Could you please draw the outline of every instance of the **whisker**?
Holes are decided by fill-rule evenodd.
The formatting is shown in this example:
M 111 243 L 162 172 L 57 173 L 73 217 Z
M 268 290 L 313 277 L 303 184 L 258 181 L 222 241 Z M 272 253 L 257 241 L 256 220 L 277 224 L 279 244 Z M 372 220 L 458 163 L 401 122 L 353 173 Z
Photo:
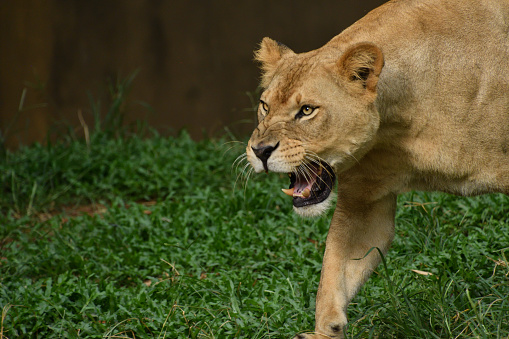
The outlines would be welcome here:
M 238 171 L 238 167 L 240 166 L 240 162 L 237 166 L 236 171 L 238 172 L 237 175 L 234 185 L 234 189 L 233 187 L 234 191 L 240 178 L 241 181 L 243 181 L 246 175 L 246 169 L 248 168 L 249 164 L 249 162 L 247 162 L 244 166 L 241 171 Z
M 233 163 L 232 165 L 232 169 L 230 170 L 237 172 L 237 178 L 245 176 L 245 172 L 247 168 L 250 164 L 247 159 L 247 155 L 245 153 L 240 155 L 239 155 Z M 241 168 L 240 170 L 238 169 Z
M 307 174 L 306 168 L 304 167 L 302 163 L 296 167 L 296 173 L 297 177 L 302 176 L 307 180 L 306 176 Z
M 243 167 L 241 171 L 242 176 L 245 180 L 246 178 L 246 170 L 248 170 L 248 169 L 250 165 L 250 164 L 248 161 Z
M 348 152 L 349 153 L 344 153 L 346 154 L 354 159 L 357 163 L 358 164 L 360 164 L 359 160 L 352 154 Z
M 244 200 L 246 200 L 247 186 L 249 179 L 251 175 L 254 171 L 254 169 L 252 166 L 248 171 L 247 175 L 246 176 L 244 187 Z
M 319 156 L 314 152 L 307 150 L 305 150 L 305 158 L 311 159 L 311 161 L 315 161 L 327 163 L 323 158 Z M 334 175 L 326 167 L 322 166 L 324 170 L 326 170 L 328 174 L 332 177 Z
M 249 162 L 246 162 L 246 163 L 243 168 L 242 171 L 243 172 L 245 172 L 247 168 L 251 165 Z
M 309 172 L 314 173 L 313 171 L 306 162 L 304 162 L 298 167 L 301 168 L 301 172 L 302 172 L 307 184 L 311 184 L 312 180 L 312 176 Z
M 237 169 L 240 164 L 245 160 L 247 160 L 247 155 L 248 154 L 244 153 L 240 155 L 239 155 L 232 164 L 232 171 L 233 169 L 233 168 Z
M 318 163 L 322 162 L 327 163 L 322 158 L 315 154 L 310 153 L 305 155 L 305 159 L 312 160 L 310 161 L 316 162 L 317 159 L 318 161 Z M 332 172 L 331 174 L 327 167 L 320 165 L 323 171 L 324 169 L 329 175 L 329 176 L 333 177 L 333 176 Z M 312 173 L 316 175 L 317 178 L 321 177 L 315 171 L 311 169 Z M 320 179 L 323 183 L 324 182 L 329 189 L 332 190 L 332 188 L 324 181 Z M 314 156 L 316 159 L 316 160 L 312 157 L 311 156 L 311 155 L 315 155 Z
M 316 176 L 317 178 L 318 176 L 318 175 L 310 166 L 307 162 L 304 162 L 300 165 L 304 167 L 309 177 L 309 179 L 311 179 L 311 175 L 310 172 Z M 309 184 L 311 180 L 306 179 Z
M 245 145 L 246 143 L 242 141 L 236 140 L 230 140 L 232 141 L 227 141 L 222 144 L 223 147 L 225 145 L 228 144 L 234 143 L 239 144 L 237 143 L 243 144 Z
M 326 182 L 322 180 L 318 174 L 319 173 L 316 173 L 314 169 L 310 168 L 309 165 L 304 162 L 305 166 L 307 166 L 310 171 L 316 176 L 317 180 L 318 180 L 319 177 L 321 181 L 326 185 L 328 189 L 332 191 L 332 188 Z M 332 175 L 328 170 L 326 167 L 320 165 L 322 168 L 322 170 L 326 170 L 328 174 L 332 177 Z
M 324 159 L 314 152 L 309 150 L 305 149 L 305 155 L 313 158 L 314 159 L 321 161 L 326 162 Z
M 225 157 L 226 154 L 234 149 L 235 149 L 242 146 L 243 148 L 245 147 L 245 143 L 238 141 L 235 142 L 233 141 L 225 143 L 220 147 L 224 147 L 227 143 L 236 143 L 232 146 L 231 146 L 224 151 L 222 155 L 222 157 Z
M 246 162 L 246 164 L 244 164 L 242 169 L 240 171 L 239 168 L 242 164 L 242 162 L 246 159 L 240 159 L 242 160 L 238 162 L 235 168 L 232 167 L 231 171 L 233 172 L 234 171 L 237 173 L 235 182 L 234 189 L 236 184 L 239 179 L 240 178 L 244 177 L 244 174 L 246 169 L 249 164 L 249 162 Z
M 243 141 L 232 140 L 234 141 L 230 141 L 222 143 L 220 147 L 225 147 L 229 146 L 228 151 L 236 147 L 246 147 L 247 145 L 247 143 Z

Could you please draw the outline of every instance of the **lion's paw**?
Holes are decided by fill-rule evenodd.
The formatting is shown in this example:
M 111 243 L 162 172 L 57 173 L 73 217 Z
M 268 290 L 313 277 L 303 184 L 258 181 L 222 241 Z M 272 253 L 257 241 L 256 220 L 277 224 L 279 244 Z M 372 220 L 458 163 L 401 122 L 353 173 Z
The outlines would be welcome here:
M 293 339 L 339 339 L 344 338 L 343 326 L 334 323 L 330 325 L 329 324 L 330 333 L 328 334 L 318 332 L 314 332 L 302 333 L 296 335 Z
M 298 334 L 292 339 L 332 339 L 332 338 L 336 339 L 343 338 L 342 336 L 336 336 L 338 335 L 332 336 L 331 336 L 324 334 L 313 332 L 315 333 L 304 333 Z
M 292 339 L 313 339 L 317 337 L 313 334 L 312 334 L 300 333 L 302 334 L 298 334 Z

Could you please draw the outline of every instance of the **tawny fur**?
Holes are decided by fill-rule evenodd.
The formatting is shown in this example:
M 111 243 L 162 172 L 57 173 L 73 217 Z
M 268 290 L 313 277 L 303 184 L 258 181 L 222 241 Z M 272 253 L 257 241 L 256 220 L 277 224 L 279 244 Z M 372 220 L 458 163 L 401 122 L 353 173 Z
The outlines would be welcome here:
M 257 58 L 262 64 L 262 99 L 269 107 L 268 113 L 259 112 L 259 123 L 248 144 L 247 157 L 256 171 L 263 171 L 263 165 L 250 148 L 280 144 L 267 161 L 269 171 L 290 172 L 307 159 L 305 154 L 312 154 L 332 164 L 338 179 L 337 203 L 328 236 L 316 306 L 316 332 L 335 338 L 343 338 L 347 306 L 380 260 L 376 250 L 360 261 L 373 246 L 386 252 L 392 240 L 397 194 L 410 190 L 437 190 L 456 194 L 469 195 L 496 192 L 509 194 L 509 0 L 394 0 L 374 10 L 318 50 L 297 54 L 268 38 L 263 39 Z M 296 114 L 302 105 L 317 107 L 311 116 L 297 119 Z M 324 212 L 322 205 L 296 212 L 308 215 Z M 308 334 L 304 338 L 323 338 L 317 334 Z

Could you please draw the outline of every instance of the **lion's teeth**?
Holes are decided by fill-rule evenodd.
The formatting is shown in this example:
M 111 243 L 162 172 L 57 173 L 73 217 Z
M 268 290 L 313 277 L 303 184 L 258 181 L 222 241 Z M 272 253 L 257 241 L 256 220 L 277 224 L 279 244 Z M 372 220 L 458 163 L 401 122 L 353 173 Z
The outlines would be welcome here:
M 307 198 L 311 196 L 311 192 L 309 188 L 304 189 L 301 193 L 295 192 L 295 188 L 291 188 L 289 189 L 282 189 L 282 192 L 290 196 L 297 196 L 305 198 Z
M 288 195 L 293 197 L 294 192 L 294 188 L 289 188 L 291 189 L 282 189 L 282 192 Z

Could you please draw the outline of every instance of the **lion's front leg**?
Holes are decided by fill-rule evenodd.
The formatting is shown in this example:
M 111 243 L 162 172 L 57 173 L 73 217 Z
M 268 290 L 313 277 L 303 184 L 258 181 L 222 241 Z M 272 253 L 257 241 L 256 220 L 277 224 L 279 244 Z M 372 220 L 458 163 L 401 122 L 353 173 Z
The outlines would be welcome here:
M 396 204 L 396 196 L 392 194 L 374 202 L 366 203 L 358 200 L 354 201 L 339 197 L 337 207 L 332 220 L 328 234 L 316 304 L 316 325 L 314 334 L 300 334 L 295 338 L 344 338 L 344 328 L 347 323 L 347 306 L 381 260 L 379 252 L 375 249 L 366 256 L 369 250 L 376 247 L 385 252 L 388 248 L 393 238 L 394 232 L 394 220 Z

